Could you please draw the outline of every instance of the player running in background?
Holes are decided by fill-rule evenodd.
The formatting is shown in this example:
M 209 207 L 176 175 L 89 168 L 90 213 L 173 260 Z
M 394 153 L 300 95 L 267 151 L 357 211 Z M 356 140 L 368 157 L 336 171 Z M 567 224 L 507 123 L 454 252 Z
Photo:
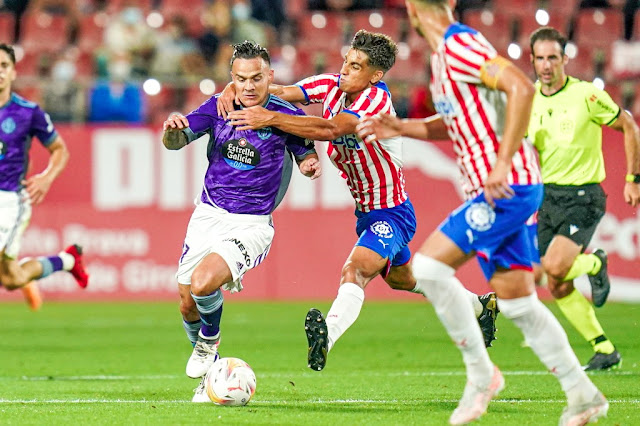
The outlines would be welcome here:
M 291 102 L 323 103 L 323 117 L 291 116 L 256 107 L 230 112 L 231 123 L 242 129 L 256 129 L 269 125 L 310 139 L 331 141 L 328 145 L 328 157 L 345 178 L 355 202 L 356 230 L 358 238 L 342 269 L 339 291 L 325 319 L 319 310 L 312 308 L 305 317 L 305 328 L 308 340 L 308 366 L 314 370 L 322 370 L 326 363 L 328 353 L 340 337 L 357 319 L 364 301 L 364 289 L 372 279 L 379 275 L 394 289 L 413 291 L 416 285 L 409 262 L 411 255 L 408 245 L 415 232 L 416 222 L 414 210 L 405 190 L 405 182 L 402 167 L 402 145 L 397 141 L 376 141 L 367 145 L 354 133 L 360 117 L 379 113 L 395 115 L 389 92 L 382 80 L 383 76 L 394 64 L 397 51 L 395 43 L 386 35 L 362 30 L 356 33 L 339 74 L 323 74 L 310 77 L 290 86 L 271 85 L 270 91 Z M 487 295 L 480 298 L 468 292 L 478 306 L 478 315 L 488 333 L 488 345 L 493 339 L 495 328 L 495 296 Z M 228 111 L 232 104 L 233 95 L 229 89 L 226 98 Z
M 186 366 L 186 374 L 193 378 L 202 377 L 217 358 L 220 339 L 220 323 L 223 307 L 223 296 L 220 288 L 236 292 L 242 289 L 241 279 L 247 271 L 256 267 L 265 259 L 271 246 L 274 230 L 271 214 L 283 198 L 290 180 L 294 156 L 301 172 L 312 179 L 319 177 L 321 170 L 313 142 L 274 128 L 267 128 L 257 131 L 236 129 L 216 112 L 217 94 L 186 116 L 172 114 L 164 123 L 163 143 L 167 149 L 180 149 L 206 133 L 211 137 L 207 152 L 209 163 L 204 179 L 204 186 L 188 226 L 177 273 L 181 312 L 186 333 L 195 348 Z M 268 88 L 273 79 L 273 71 L 270 67 L 270 57 L 266 49 L 252 42 L 247 41 L 235 45 L 231 61 L 231 73 L 233 84 L 239 96 L 242 108 L 260 105 L 272 111 L 278 111 L 288 115 L 304 115 L 303 111 L 269 93 Z M 196 390 L 195 402 L 202 393 Z
M 602 126 L 606 125 L 623 133 L 626 157 L 627 181 L 624 187 L 624 200 L 634 207 L 640 204 L 640 130 L 630 114 L 619 107 L 606 92 L 597 88 L 590 82 L 581 81 L 565 74 L 564 68 L 569 59 L 565 53 L 566 38 L 555 29 L 543 26 L 530 36 L 531 58 L 538 79 L 528 134 L 539 154 L 545 196 L 539 215 L 539 243 L 543 266 L 548 278 L 548 286 L 560 309 L 569 321 L 592 346 L 595 353 L 584 368 L 588 370 L 601 370 L 620 366 L 622 357 L 606 336 L 591 304 L 574 286 L 573 279 L 587 273 L 592 287 L 593 304 L 599 308 L 605 303 L 610 289 L 607 267 L 607 253 L 599 248 L 588 254 L 584 252 L 605 212 L 606 196 L 600 184 L 606 178 L 602 149 Z
M 15 53 L 13 47 L 2 43 L 0 47 L 0 243 L 1 250 L 0 271 L 0 285 L 10 291 L 21 287 L 31 308 L 37 310 L 42 302 L 37 285 L 34 281 L 45 277 L 54 272 L 63 270 L 70 272 L 82 289 L 87 286 L 89 277 L 84 268 L 82 260 L 82 249 L 77 245 L 72 245 L 56 255 L 34 259 L 17 260 L 20 246 L 20 239 L 30 220 L 32 207 L 42 202 L 54 181 L 66 166 L 69 156 L 65 142 L 55 129 L 48 115 L 38 105 L 23 98 L 12 92 L 12 85 L 17 75 L 15 67 Z M 26 177 L 29 160 L 29 150 L 34 136 L 47 148 L 50 154 L 48 166 L 40 173 Z
M 428 238 L 413 260 L 413 272 L 421 289 L 430 300 L 450 336 L 462 353 L 468 381 L 459 404 L 450 417 L 450 424 L 467 424 L 485 413 L 489 403 L 504 387 L 503 375 L 490 359 L 477 326 L 473 322 L 472 306 L 455 274 L 455 270 L 475 255 L 491 286 L 495 289 L 501 313 L 520 328 L 533 351 L 560 382 L 568 400 L 568 405 L 561 417 L 560 424 L 583 424 L 607 414 L 608 402 L 585 374 L 570 346 L 566 334 L 555 317 L 537 298 L 532 270 L 532 253 L 534 249 L 526 223 L 539 206 L 542 196 L 541 178 L 533 147 L 524 137 L 530 114 L 534 88 L 524 73 L 496 52 L 490 43 L 478 32 L 453 20 L 451 4 L 446 0 L 407 0 L 410 23 L 432 48 L 430 89 L 439 115 L 423 120 L 401 120 L 382 113 L 364 120 L 358 127 L 359 135 L 367 141 L 402 135 L 422 139 L 451 139 L 463 177 L 463 187 L 470 199 L 453 212 Z

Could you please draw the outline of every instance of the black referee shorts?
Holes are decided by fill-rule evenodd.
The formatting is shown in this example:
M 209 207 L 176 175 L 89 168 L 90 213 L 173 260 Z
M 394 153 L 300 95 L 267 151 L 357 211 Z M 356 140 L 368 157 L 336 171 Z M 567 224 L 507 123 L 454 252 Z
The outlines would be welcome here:
M 551 241 L 555 235 L 562 235 L 581 245 L 586 248 L 592 238 L 598 224 L 605 213 L 606 207 L 606 196 L 600 184 L 591 184 L 576 186 L 564 186 L 545 183 L 543 203 L 538 213 L 538 235 L 540 255 L 544 256 Z

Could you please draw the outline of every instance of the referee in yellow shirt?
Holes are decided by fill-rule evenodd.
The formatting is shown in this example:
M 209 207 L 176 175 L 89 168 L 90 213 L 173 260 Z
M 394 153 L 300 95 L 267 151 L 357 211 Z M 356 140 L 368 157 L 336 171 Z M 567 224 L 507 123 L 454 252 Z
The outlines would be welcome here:
M 538 214 L 538 236 L 542 265 L 547 275 L 549 288 L 560 309 L 571 323 L 593 347 L 595 354 L 585 366 L 585 370 L 603 370 L 620 367 L 621 355 L 604 333 L 591 304 L 573 285 L 574 278 L 587 273 L 591 284 L 593 304 L 598 308 L 606 302 L 610 287 L 607 269 L 607 253 L 599 248 L 590 253 L 584 252 L 605 212 L 606 196 L 600 184 L 606 178 L 602 150 L 602 126 L 606 125 L 624 133 L 627 174 L 624 186 L 624 200 L 633 207 L 640 205 L 640 130 L 630 114 L 619 107 L 606 92 L 597 88 L 593 84 L 566 75 L 564 68 L 568 61 L 565 51 L 566 38 L 552 27 L 541 27 L 530 36 L 531 58 L 538 80 L 527 134 L 538 150 L 544 185 L 544 199 Z

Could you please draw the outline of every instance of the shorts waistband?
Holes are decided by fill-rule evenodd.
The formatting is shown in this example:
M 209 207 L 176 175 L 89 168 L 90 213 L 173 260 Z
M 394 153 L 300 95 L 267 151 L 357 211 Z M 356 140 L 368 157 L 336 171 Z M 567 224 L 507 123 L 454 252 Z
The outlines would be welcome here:
M 213 215 L 227 219 L 236 222 L 243 223 L 247 223 L 272 224 L 272 215 L 262 215 L 242 214 L 232 213 L 225 210 L 219 207 L 210 204 L 205 202 L 202 202 L 197 205 L 197 208 L 205 209 Z

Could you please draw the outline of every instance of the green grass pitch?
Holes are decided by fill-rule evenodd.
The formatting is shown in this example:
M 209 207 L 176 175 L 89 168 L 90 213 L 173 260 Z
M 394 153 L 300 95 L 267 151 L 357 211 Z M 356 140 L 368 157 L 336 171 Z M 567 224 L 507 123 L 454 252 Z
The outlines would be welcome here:
M 92 425 L 155 424 L 350 425 L 445 425 L 461 394 L 465 381 L 461 356 L 447 336 L 429 304 L 366 302 L 358 321 L 336 345 L 323 372 L 313 372 L 306 367 L 306 339 L 302 328 L 306 311 L 313 305 L 326 312 L 330 303 L 248 303 L 232 299 L 224 307 L 221 355 L 240 357 L 251 365 L 257 374 L 257 392 L 247 407 L 223 407 L 189 402 L 197 382 L 186 377 L 183 369 L 192 349 L 183 332 L 176 304 L 162 303 L 46 303 L 40 312 L 30 312 L 24 304 L 0 303 L 0 424 Z M 521 335 L 507 319 L 498 317 L 498 339 L 489 353 L 505 374 L 506 387 L 477 425 L 556 425 L 565 401 L 558 383 L 522 343 Z M 609 415 L 600 425 L 640 425 L 640 305 L 610 303 L 597 311 L 603 326 L 623 356 L 623 369 L 590 375 L 611 401 Z M 553 306 L 549 306 L 561 321 L 582 364 L 591 356 L 590 349 Z

